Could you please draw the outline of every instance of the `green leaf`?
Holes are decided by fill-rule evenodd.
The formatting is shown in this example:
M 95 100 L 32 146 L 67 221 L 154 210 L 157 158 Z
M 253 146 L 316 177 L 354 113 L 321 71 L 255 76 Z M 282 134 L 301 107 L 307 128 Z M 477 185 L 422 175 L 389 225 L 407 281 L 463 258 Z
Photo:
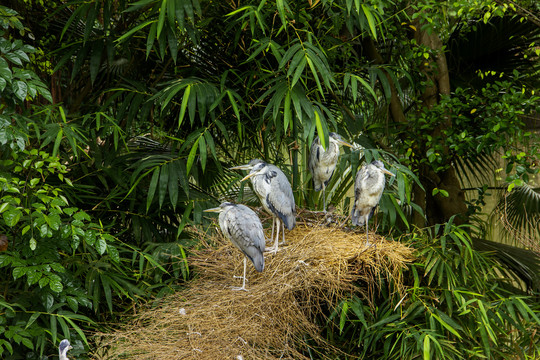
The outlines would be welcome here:
M 15 94 L 21 101 L 25 101 L 28 91 L 28 87 L 26 83 L 22 81 L 16 79 L 13 83 L 13 89 Z
M 159 207 L 161 208 L 163 204 L 168 188 L 169 176 L 169 164 L 167 163 L 163 165 L 162 164 L 159 180 Z
M 22 212 L 20 209 L 14 208 L 10 208 L 10 209 L 6 211 L 2 214 L 5 224 L 10 227 L 14 227 L 20 220 L 22 216 Z
M 199 143 L 200 136 L 195 142 L 192 147 L 188 156 L 187 164 L 186 169 L 186 174 L 189 175 L 191 168 L 195 159 Z
M 107 244 L 105 240 L 102 236 L 100 236 L 95 240 L 97 240 L 94 245 L 96 250 L 97 250 L 100 255 L 103 255 L 107 249 Z
M 317 110 L 315 110 L 315 116 L 317 133 L 322 146 L 326 149 L 326 144 L 323 127 L 322 124 L 319 114 Z
M 152 19 L 153 20 L 148 20 L 138 25 L 114 41 L 120 43 L 124 41 L 132 35 L 138 31 L 151 24 L 155 23 L 157 21 Z
M 42 313 L 36 312 L 34 313 L 33 313 L 29 319 L 26 324 L 25 329 L 29 329 L 27 328 L 30 327 L 41 314 Z
M 199 136 L 199 149 L 201 166 L 203 173 L 205 170 L 205 169 L 207 158 L 207 148 L 205 139 L 202 135 L 200 138 Z
M 156 190 L 160 172 L 160 168 L 159 166 L 154 169 L 152 177 L 149 186 L 147 196 L 147 202 L 146 211 L 148 212 L 149 209 L 151 204 Z
M 51 290 L 57 293 L 58 293 L 62 292 L 63 288 L 63 285 L 59 278 L 55 277 L 51 277 L 50 280 L 49 287 L 50 285 Z
M 362 4 L 361 6 L 364 13 L 368 22 L 371 33 L 371 34 L 376 41 L 377 35 L 375 24 L 375 21 L 372 13 L 371 12 L 371 11 L 366 5 Z
M 431 359 L 430 354 L 430 335 L 426 334 L 424 337 L 423 344 L 423 356 L 424 360 L 429 360 Z
M 159 11 L 159 15 L 157 29 L 157 37 L 159 38 L 164 25 L 167 11 L 166 12 L 167 6 L 167 0 L 162 0 L 162 2 Z
M 178 120 L 178 127 L 179 129 L 181 125 L 184 118 L 189 99 L 190 98 L 191 88 L 192 85 L 188 85 L 185 90 L 184 93 L 181 105 L 180 112 Z

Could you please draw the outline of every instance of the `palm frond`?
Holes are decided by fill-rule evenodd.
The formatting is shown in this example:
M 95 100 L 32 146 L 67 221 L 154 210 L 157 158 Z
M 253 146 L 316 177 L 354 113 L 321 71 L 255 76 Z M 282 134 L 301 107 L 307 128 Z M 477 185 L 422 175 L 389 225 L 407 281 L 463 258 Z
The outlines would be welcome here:
M 540 187 L 535 188 L 526 184 L 520 187 L 516 187 L 511 191 L 506 193 L 500 199 L 491 215 L 492 219 L 498 219 L 504 225 L 503 228 L 507 235 L 516 239 L 526 247 L 540 254 Z
M 475 238 L 473 242 L 475 249 L 482 251 L 488 251 L 494 253 L 496 259 L 506 266 L 509 269 L 525 284 L 527 290 L 531 290 L 535 292 L 540 291 L 540 255 L 527 249 L 497 242 L 490 241 L 485 239 Z

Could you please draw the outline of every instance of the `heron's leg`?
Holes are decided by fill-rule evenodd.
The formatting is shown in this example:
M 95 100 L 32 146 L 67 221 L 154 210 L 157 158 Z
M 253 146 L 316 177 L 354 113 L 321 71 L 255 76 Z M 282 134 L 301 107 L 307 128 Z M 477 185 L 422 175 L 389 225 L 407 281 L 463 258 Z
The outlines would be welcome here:
M 368 216 L 365 216 L 365 220 L 366 232 L 366 246 L 369 246 L 370 245 L 368 237 L 368 220 L 369 222 Z
M 323 182 L 322 188 L 323 188 L 322 194 L 323 192 L 323 212 L 326 213 L 326 200 L 325 191 L 326 187 Z
M 273 216 L 272 221 L 272 233 L 271 238 L 273 241 L 274 237 L 274 228 L 276 220 L 276 217 Z
M 277 253 L 278 249 L 279 238 L 279 234 L 281 227 L 281 222 L 277 216 L 276 218 L 276 224 L 277 232 L 276 237 L 274 242 L 273 251 L 275 253 Z
M 281 221 L 281 225 L 282 237 L 283 241 L 278 244 L 283 245 L 285 244 L 285 226 L 283 221 Z
M 242 287 L 234 287 L 231 289 L 237 291 L 240 290 L 247 291 L 246 287 L 245 289 L 246 277 L 247 263 L 247 259 L 244 255 L 244 266 L 243 279 L 243 283 Z
M 278 217 L 275 217 L 276 221 L 276 236 L 277 237 L 273 238 L 274 242 L 273 246 L 270 248 L 265 251 L 276 253 L 277 253 L 278 250 L 279 234 L 281 226 L 281 225 L 280 221 Z

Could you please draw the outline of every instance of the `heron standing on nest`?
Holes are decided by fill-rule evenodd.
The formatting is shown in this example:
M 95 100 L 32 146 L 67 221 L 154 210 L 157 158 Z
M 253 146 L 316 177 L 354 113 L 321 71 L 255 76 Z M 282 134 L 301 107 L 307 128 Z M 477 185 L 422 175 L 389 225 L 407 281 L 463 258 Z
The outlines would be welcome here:
M 296 211 L 295 202 L 291 186 L 285 174 L 276 166 L 265 162 L 259 159 L 253 159 L 246 165 L 237 166 L 230 169 L 248 170 L 251 172 L 240 181 L 251 179 L 254 190 L 266 211 L 273 215 L 272 232 L 272 239 L 274 236 L 274 224 L 277 224 L 277 228 L 276 235 L 273 247 L 268 250 L 276 253 L 278 249 L 280 227 L 280 223 L 290 231 L 296 226 Z M 283 228 L 283 242 L 285 237 Z
M 59 345 L 59 360 L 69 360 L 67 356 L 67 353 L 72 347 L 67 339 L 65 339 L 61 341 Z
M 353 147 L 350 143 L 343 141 L 341 136 L 337 133 L 331 132 L 329 135 L 329 143 L 327 149 L 324 149 L 318 136 L 314 138 L 311 146 L 308 166 L 312 176 L 315 191 L 323 191 L 324 212 L 326 212 L 326 201 L 325 190 L 336 168 L 340 151 L 340 145 L 351 147 Z
M 384 168 L 384 164 L 380 160 L 376 160 L 362 167 L 357 173 L 355 181 L 355 200 L 352 208 L 351 217 L 353 225 L 361 226 L 365 225 L 366 229 L 366 245 L 369 245 L 368 234 L 368 221 L 373 216 L 375 209 L 379 202 L 385 186 L 385 178 L 384 173 L 393 176 L 395 175 Z
M 244 262 L 243 285 L 239 288 L 233 288 L 233 290 L 242 290 L 246 291 L 245 285 L 246 281 L 247 258 L 249 258 L 258 272 L 262 272 L 264 268 L 264 259 L 265 239 L 262 225 L 256 213 L 246 206 L 239 204 L 235 204 L 228 202 L 224 202 L 219 207 L 203 210 L 206 212 L 216 212 L 220 214 L 218 220 L 222 232 L 234 245 L 244 253 Z

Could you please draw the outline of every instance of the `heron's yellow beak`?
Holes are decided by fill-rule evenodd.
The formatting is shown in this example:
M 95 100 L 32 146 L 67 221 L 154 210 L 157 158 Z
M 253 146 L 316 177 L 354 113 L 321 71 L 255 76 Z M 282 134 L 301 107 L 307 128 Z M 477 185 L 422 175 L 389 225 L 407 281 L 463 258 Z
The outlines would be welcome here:
M 216 208 L 211 208 L 203 210 L 203 212 L 220 212 L 222 209 L 219 207 L 214 207 Z
M 248 164 L 244 165 L 241 165 L 229 168 L 229 170 L 251 170 L 252 168 L 252 166 Z
M 385 169 L 381 169 L 383 172 L 391 176 L 395 176 L 393 173 Z
M 253 172 L 255 173 L 251 173 L 247 175 L 239 181 L 244 181 L 256 175 L 258 175 L 258 172 Z
M 353 148 L 355 147 L 351 144 L 347 142 L 342 140 L 338 140 L 338 144 L 352 148 Z

